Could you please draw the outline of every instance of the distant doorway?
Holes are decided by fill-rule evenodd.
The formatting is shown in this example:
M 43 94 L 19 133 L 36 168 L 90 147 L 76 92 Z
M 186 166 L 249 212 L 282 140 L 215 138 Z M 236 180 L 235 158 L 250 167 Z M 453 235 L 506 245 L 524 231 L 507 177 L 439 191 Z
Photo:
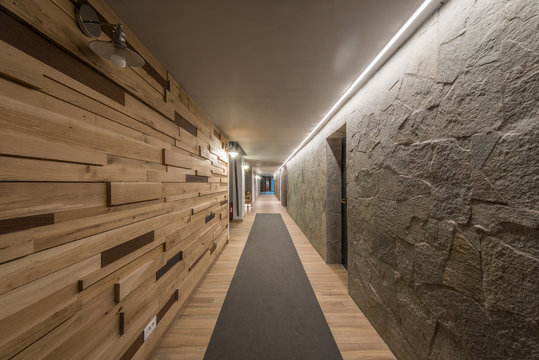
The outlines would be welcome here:
M 343 138 L 341 142 L 341 200 L 340 198 L 341 206 L 341 264 L 348 270 L 348 251 L 347 228 L 347 197 L 346 162 L 346 138 Z
M 260 182 L 260 190 L 261 194 L 274 194 L 274 181 L 272 176 L 262 176 Z
M 327 138 L 326 157 L 326 176 L 327 174 L 326 186 L 326 263 L 341 263 L 347 270 L 348 264 L 347 214 L 346 173 L 346 126 L 344 125 Z

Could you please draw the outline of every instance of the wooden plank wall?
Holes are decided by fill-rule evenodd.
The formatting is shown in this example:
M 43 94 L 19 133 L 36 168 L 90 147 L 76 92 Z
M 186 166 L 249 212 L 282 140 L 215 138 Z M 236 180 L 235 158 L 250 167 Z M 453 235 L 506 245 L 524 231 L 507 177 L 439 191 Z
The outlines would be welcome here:
M 180 86 L 126 27 L 129 45 L 147 60 L 145 67 L 119 69 L 92 53 L 74 19 L 74 4 L 68 0 L 1 0 L 0 42 L 0 359 L 143 359 L 148 357 L 198 282 L 228 241 L 227 141 Z M 103 0 L 91 0 L 92 4 L 106 22 L 121 22 Z M 143 330 L 154 316 L 158 322 L 155 331 L 144 341 Z

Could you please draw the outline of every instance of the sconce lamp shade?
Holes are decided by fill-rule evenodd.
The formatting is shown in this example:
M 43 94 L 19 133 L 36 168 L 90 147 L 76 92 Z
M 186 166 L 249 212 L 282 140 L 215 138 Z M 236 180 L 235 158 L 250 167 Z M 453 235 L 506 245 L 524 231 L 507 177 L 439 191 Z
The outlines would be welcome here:
M 125 47 L 115 45 L 113 42 L 109 42 L 96 40 L 90 42 L 89 46 L 96 54 L 100 56 L 108 59 L 116 66 L 122 68 L 126 66 L 135 66 L 139 67 L 144 65 L 145 63 L 144 59 L 139 55 L 135 52 Z

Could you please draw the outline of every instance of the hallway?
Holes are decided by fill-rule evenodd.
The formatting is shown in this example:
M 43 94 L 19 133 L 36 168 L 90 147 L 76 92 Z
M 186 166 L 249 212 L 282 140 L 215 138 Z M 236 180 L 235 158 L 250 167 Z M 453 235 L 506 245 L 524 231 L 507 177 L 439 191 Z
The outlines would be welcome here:
M 539 0 L 314 0 L 294 1 L 0 0 L 0 360 L 287 360 L 388 359 L 411 360 L 539 360 L 539 36 Z
M 279 213 L 283 218 L 332 333 L 344 359 L 395 359 L 390 351 L 348 295 L 347 284 L 347 274 L 341 265 L 326 265 L 274 195 L 261 195 L 249 210 L 242 223 L 230 223 L 230 242 L 197 288 L 178 316 L 153 358 L 155 360 L 188 360 L 203 359 L 207 347 L 236 268 L 257 213 Z

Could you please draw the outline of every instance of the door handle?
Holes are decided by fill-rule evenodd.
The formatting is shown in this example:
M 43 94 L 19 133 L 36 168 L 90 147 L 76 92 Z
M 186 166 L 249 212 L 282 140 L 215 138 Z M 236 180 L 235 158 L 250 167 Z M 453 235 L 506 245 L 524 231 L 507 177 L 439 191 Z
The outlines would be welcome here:
M 340 200 L 341 204 L 347 204 L 347 199 L 345 198 L 341 198 Z

